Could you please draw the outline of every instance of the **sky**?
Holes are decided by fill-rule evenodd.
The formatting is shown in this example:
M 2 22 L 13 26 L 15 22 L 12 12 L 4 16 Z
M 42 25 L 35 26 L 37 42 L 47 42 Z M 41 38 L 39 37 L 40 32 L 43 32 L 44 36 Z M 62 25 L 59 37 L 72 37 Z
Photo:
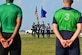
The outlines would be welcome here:
M 37 23 L 36 20 L 34 13 L 36 8 L 37 5 L 38 16 L 39 18 L 39 22 L 41 25 L 43 20 L 46 26 L 48 22 L 49 24 L 50 22 L 51 28 L 52 26 L 53 15 L 55 11 L 63 7 L 63 3 L 62 0 L 14 0 L 14 4 L 19 5 L 17 6 L 21 7 L 23 14 L 22 26 L 21 26 L 20 30 L 26 30 L 31 29 L 31 27 L 33 23 L 33 22 Z M 74 0 L 74 2 L 72 6 L 74 8 L 78 10 L 82 13 L 82 0 Z M 46 12 L 47 12 L 46 17 L 47 18 L 41 18 L 41 5 Z M 5 1 L 5 0 L 0 0 L 0 5 L 6 2 Z

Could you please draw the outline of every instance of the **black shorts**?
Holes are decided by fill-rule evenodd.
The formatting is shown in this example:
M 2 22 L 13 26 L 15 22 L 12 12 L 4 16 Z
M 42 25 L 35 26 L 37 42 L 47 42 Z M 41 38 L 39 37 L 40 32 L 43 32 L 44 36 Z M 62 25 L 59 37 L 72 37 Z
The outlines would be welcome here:
M 21 55 L 21 39 L 19 34 L 17 34 L 14 39 L 13 42 L 10 47 L 7 48 L 3 48 L 2 44 L 0 42 L 0 55 L 8 55 L 9 50 L 10 51 L 10 55 Z M 5 39 L 7 39 L 13 34 L 11 33 L 2 33 L 2 34 Z
M 79 38 L 76 38 L 72 45 L 71 46 L 67 48 L 63 48 L 63 47 L 58 39 L 56 37 L 56 55 L 80 55 L 80 51 L 79 42 Z M 69 39 L 73 36 L 74 32 L 66 31 L 60 31 L 60 33 L 64 39 Z

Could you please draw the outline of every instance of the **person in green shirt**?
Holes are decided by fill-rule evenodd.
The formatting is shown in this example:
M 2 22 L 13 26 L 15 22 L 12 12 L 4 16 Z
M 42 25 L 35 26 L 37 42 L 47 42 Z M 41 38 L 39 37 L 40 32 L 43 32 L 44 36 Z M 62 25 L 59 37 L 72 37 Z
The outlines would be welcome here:
M 82 25 L 81 27 L 82 23 L 82 19 L 81 14 L 78 10 L 71 8 L 71 6 L 73 2 L 73 0 L 63 0 L 64 6 L 64 8 L 62 8 L 56 11 L 54 15 L 52 27 L 53 27 L 53 30 L 57 38 L 56 39 L 56 55 L 80 55 L 80 49 L 79 42 L 79 38 L 78 37 L 81 31 Z
M 0 55 L 8 55 L 8 51 L 10 51 L 10 55 L 21 55 L 21 40 L 19 32 L 20 26 L 21 28 L 22 18 L 22 12 L 21 8 L 14 4 L 13 3 L 14 0 L 6 0 L 6 3 L 5 3 L 1 5 L 0 6 Z

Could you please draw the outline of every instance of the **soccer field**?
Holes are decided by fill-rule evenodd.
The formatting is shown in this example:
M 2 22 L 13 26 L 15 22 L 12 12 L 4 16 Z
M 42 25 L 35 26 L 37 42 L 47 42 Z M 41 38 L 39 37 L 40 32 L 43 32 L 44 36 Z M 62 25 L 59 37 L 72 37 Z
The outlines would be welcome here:
M 22 44 L 22 55 L 55 55 L 55 36 L 52 34 L 50 37 L 50 38 L 51 39 L 47 38 L 46 34 L 44 39 L 43 39 L 41 34 L 39 40 L 37 36 L 35 37 L 37 38 L 32 37 L 32 35 L 30 34 L 21 34 Z M 82 41 L 82 38 L 80 38 L 80 46 L 82 46 L 82 42 L 81 44 Z M 81 53 L 82 53 L 82 47 L 79 49 L 81 49 Z M 82 55 L 82 54 L 81 54 L 81 55 Z

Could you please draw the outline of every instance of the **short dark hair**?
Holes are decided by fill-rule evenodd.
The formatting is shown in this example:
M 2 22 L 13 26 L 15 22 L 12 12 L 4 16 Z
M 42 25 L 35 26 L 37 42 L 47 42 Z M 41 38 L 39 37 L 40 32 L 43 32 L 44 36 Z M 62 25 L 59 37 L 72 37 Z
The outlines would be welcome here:
M 6 0 L 6 2 L 13 2 L 15 0 Z
M 73 3 L 73 0 L 64 0 L 62 1 Z

